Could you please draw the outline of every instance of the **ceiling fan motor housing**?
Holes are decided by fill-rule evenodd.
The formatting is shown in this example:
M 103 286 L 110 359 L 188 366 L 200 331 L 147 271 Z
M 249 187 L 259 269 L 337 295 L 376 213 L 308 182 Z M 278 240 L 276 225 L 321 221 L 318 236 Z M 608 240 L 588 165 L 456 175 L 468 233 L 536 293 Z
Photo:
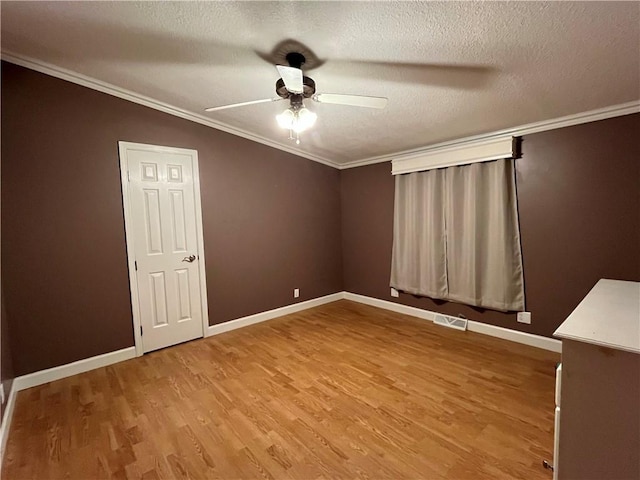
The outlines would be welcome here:
M 303 91 L 302 96 L 305 98 L 310 98 L 314 94 L 316 90 L 315 83 L 311 77 L 303 76 Z M 281 78 L 276 81 L 276 92 L 278 96 L 285 99 L 290 98 L 293 94 L 287 90 L 283 80 Z

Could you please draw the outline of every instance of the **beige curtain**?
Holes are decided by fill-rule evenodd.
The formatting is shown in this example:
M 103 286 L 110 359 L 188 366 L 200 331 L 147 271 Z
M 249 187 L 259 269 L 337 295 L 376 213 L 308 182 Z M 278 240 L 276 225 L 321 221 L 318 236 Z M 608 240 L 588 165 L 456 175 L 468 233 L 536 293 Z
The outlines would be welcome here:
M 446 223 L 447 227 L 448 295 L 451 300 L 467 304 L 505 311 L 524 311 L 524 297 L 523 274 L 517 207 L 514 161 L 505 159 L 446 169 Z
M 447 298 L 446 252 L 445 233 L 445 216 L 444 212 L 445 192 L 444 169 L 395 176 L 394 230 L 392 255 L 391 286 L 405 292 L 427 296 L 433 298 Z
M 504 311 L 524 311 L 524 290 L 514 168 L 514 161 L 509 159 L 478 163 L 462 166 L 396 176 L 396 187 L 391 286 L 406 292 Z

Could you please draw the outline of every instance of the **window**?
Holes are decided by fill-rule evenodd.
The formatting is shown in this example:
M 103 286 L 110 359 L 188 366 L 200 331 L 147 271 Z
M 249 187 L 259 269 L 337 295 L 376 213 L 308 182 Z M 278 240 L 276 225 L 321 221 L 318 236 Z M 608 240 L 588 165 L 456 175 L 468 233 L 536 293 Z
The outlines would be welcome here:
M 505 311 L 524 311 L 524 285 L 517 208 L 514 159 L 500 159 L 469 164 L 396 175 L 391 286 L 400 291 L 482 307 Z

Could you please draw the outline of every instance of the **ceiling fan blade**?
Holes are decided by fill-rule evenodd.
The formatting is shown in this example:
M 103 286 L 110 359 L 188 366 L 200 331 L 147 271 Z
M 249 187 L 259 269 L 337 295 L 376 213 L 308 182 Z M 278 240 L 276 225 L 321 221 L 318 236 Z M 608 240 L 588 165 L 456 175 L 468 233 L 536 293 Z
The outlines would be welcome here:
M 303 76 L 302 71 L 298 68 L 279 65 L 275 65 L 288 91 L 295 94 L 299 94 L 303 93 Z
M 386 106 L 388 99 L 384 97 L 363 96 L 353 95 L 331 94 L 315 94 L 312 98 L 315 102 L 323 103 L 345 105 L 363 107 L 383 109 Z
M 239 107 L 256 104 L 272 102 L 283 100 L 283 98 L 277 97 L 273 98 L 251 101 L 238 103 L 227 105 L 215 107 L 206 108 L 205 111 L 210 112 Z
M 468 90 L 475 90 L 485 88 L 495 77 L 498 72 L 496 68 L 491 66 L 470 64 L 466 65 L 427 63 L 395 62 L 351 60 L 343 60 L 337 59 L 329 62 L 341 76 L 353 78 L 376 78 L 380 80 L 410 84 L 425 85 Z

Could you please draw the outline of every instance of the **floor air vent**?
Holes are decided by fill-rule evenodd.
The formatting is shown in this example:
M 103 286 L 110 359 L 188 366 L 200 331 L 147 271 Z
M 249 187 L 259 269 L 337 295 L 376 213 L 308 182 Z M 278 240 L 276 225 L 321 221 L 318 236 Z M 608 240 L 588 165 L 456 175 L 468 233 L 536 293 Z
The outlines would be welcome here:
M 437 314 L 435 316 L 434 323 L 444 326 L 464 331 L 467 329 L 467 320 L 463 318 L 453 317 L 445 315 Z

